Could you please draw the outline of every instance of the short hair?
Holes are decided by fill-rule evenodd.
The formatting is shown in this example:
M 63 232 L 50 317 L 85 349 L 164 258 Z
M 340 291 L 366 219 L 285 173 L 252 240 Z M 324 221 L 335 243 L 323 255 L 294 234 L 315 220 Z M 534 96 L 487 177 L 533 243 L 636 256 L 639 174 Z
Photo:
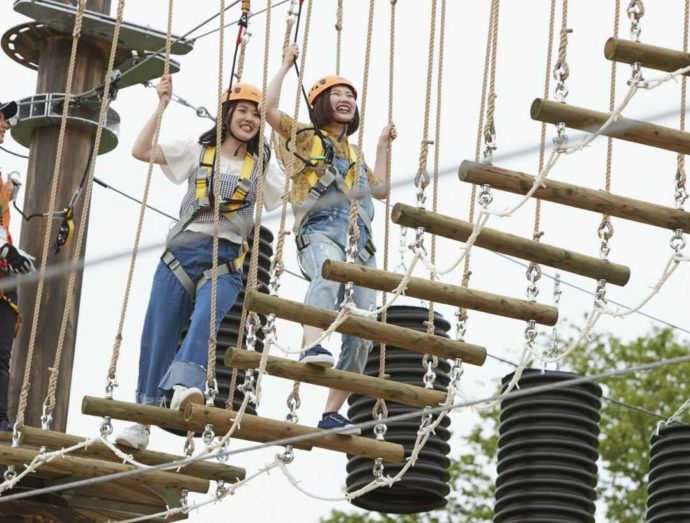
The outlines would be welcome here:
M 333 87 L 332 86 L 318 95 L 314 101 L 313 107 L 309 110 L 311 121 L 316 127 L 321 128 L 327 124 L 335 121 L 332 107 L 330 101 L 330 94 Z M 356 132 L 359 126 L 360 118 L 358 107 L 355 105 L 355 113 L 353 118 L 347 125 L 346 134 L 349 136 Z

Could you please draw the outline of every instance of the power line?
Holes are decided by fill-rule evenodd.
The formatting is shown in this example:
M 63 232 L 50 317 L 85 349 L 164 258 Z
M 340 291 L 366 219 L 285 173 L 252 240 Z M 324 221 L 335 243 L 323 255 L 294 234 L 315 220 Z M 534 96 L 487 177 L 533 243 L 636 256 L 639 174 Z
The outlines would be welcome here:
M 340 433 L 349 429 L 342 428 L 316 432 L 283 438 L 238 449 L 223 450 L 205 455 L 198 455 L 176 461 L 97 477 L 69 482 L 25 492 L 0 497 L 0 503 L 17 500 L 50 493 L 80 488 L 93 485 L 147 474 L 148 472 L 170 470 L 180 468 L 189 464 L 222 457 L 228 457 L 264 449 L 275 446 L 293 445 L 308 440 L 312 440 Z M 581 385 L 641 372 L 645 372 L 668 366 L 690 363 L 690 355 L 682 356 L 615 370 L 590 376 L 578 377 L 553 383 L 528 388 L 516 389 L 505 395 L 497 394 L 479 399 L 465 401 L 448 406 L 416 409 L 408 413 L 391 416 L 386 419 L 387 423 L 416 419 L 427 413 L 434 415 L 494 402 L 528 396 L 563 388 Z M 371 429 L 381 420 L 372 420 L 352 425 L 361 429 Z

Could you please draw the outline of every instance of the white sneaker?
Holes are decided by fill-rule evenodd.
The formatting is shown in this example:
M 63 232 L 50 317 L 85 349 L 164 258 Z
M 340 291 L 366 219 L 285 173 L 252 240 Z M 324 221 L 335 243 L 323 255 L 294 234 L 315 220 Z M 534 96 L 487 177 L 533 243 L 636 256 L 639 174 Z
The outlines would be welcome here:
M 150 430 L 147 426 L 140 424 L 135 424 L 128 426 L 119 433 L 115 440 L 115 443 L 138 450 L 143 450 L 147 448 L 149 441 Z
M 184 410 L 187 404 L 191 403 L 194 404 L 203 404 L 204 400 L 204 396 L 201 390 L 195 387 L 189 388 L 179 385 L 174 386 L 174 392 L 170 404 L 170 409 L 175 410 Z

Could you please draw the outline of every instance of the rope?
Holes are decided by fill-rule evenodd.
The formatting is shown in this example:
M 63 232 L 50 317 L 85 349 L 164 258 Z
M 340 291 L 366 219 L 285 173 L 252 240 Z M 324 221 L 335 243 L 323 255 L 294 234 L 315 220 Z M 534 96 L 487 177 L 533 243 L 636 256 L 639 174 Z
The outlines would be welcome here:
M 495 124 L 494 120 L 495 106 L 495 101 L 496 97 L 495 92 L 496 68 L 497 60 L 498 30 L 499 0 L 492 0 L 492 14 L 491 23 L 492 27 L 491 34 L 491 61 L 490 70 L 486 120 L 484 129 L 485 141 L 495 141 Z
M 218 286 L 218 262 L 219 240 L 218 236 L 220 220 L 219 206 L 220 202 L 220 183 L 214 183 L 213 236 L 211 277 L 211 291 L 208 350 L 207 363 L 207 390 L 216 390 L 215 380 L 216 336 L 217 292 Z M 219 33 L 219 45 L 218 66 L 216 116 L 216 152 L 214 160 L 214 173 L 220 173 L 220 149 L 222 141 L 222 105 L 221 101 L 223 89 L 224 32 L 225 8 L 225 0 L 220 0 L 220 12 L 219 21 L 221 29 Z
M 687 88 L 687 77 L 682 75 L 681 82 L 680 122 L 680 130 L 684 132 L 686 125 L 686 110 Z M 680 152 L 677 156 L 677 188 L 682 188 L 684 193 L 687 194 L 686 188 L 687 179 L 687 175 L 685 171 L 685 155 Z M 683 47 L 683 51 L 687 53 L 688 49 L 688 39 L 690 12 L 690 0 L 685 0 L 684 7 Z
M 238 60 L 235 73 L 235 78 L 236 76 L 238 82 L 242 80 L 247 45 L 249 41 L 251 35 L 248 31 L 248 27 L 244 28 L 243 32 L 241 26 L 239 29 L 241 37 L 240 47 Z M 235 79 L 231 77 L 230 82 L 233 83 Z M 247 17 L 247 25 L 249 21 L 249 17 Z
M 551 0 L 550 4 L 549 25 L 548 30 L 546 68 L 545 67 L 543 98 L 547 100 L 549 99 L 552 68 L 553 44 L 554 36 L 556 0 Z M 541 226 L 541 209 L 542 201 L 539 199 L 535 199 L 535 208 L 533 234 L 533 239 L 539 241 L 542 235 Z M 546 133 L 546 123 L 542 121 L 541 125 L 538 169 L 539 173 L 543 170 L 545 157 Z
M 358 133 L 357 155 L 354 167 L 355 171 L 353 186 L 359 189 L 361 173 L 361 168 L 364 162 L 363 157 L 363 144 L 366 116 L 369 74 L 370 68 L 373 28 L 375 0 L 370 0 L 369 6 L 365 53 L 360 116 L 360 123 Z M 355 257 L 356 248 L 356 244 L 359 237 L 358 216 L 359 202 L 358 198 L 353 198 L 350 206 L 349 227 L 350 240 L 354 247 L 355 251 L 350 251 L 350 256 Z
M 338 0 L 337 6 L 336 17 L 336 21 L 335 28 L 337 33 L 336 38 L 336 75 L 340 75 L 341 55 L 342 32 L 343 26 L 343 0 Z
M 388 123 L 391 124 L 393 120 L 394 71 L 395 59 L 395 46 L 396 6 L 397 0 L 390 0 L 389 56 L 388 99 Z M 390 214 L 391 200 L 390 196 L 392 149 L 392 141 L 387 149 L 386 178 L 386 186 L 388 190 L 386 195 L 385 206 L 384 250 L 383 270 L 388 272 L 389 264 L 390 221 Z M 386 377 L 386 343 L 381 343 L 379 347 L 379 370 L 378 377 L 382 379 Z M 384 418 L 388 416 L 388 410 L 385 400 L 381 398 L 377 398 L 375 405 L 372 411 L 372 415 L 375 419 L 380 412 Z M 384 309 L 381 313 L 381 322 L 387 324 L 387 292 L 382 293 L 382 304 Z
M 49 424 L 51 413 L 55 405 L 55 394 L 59 377 L 62 353 L 66 336 L 68 321 L 72 313 L 75 295 L 74 290 L 78 273 L 72 272 L 69 277 L 66 293 L 66 299 L 54 362 L 50 375 L 47 396 L 44 402 L 45 414 L 44 427 Z M 109 95 L 120 30 L 122 22 L 125 0 L 119 0 L 108 64 L 105 74 L 104 95 L 101 102 L 100 111 L 94 142 L 94 151 L 98 150 L 101 141 L 102 133 L 110 101 Z M 88 221 L 88 211 L 90 207 L 97 155 L 93 154 L 91 160 L 84 199 L 84 213 L 78 231 L 74 255 L 74 259 L 80 259 L 85 238 Z
M 112 350 L 111 359 L 108 371 L 107 378 L 111 385 L 115 383 L 124 326 L 135 267 L 139 250 L 140 241 L 149 194 L 153 169 L 158 147 L 158 143 L 164 110 L 170 100 L 161 100 L 158 106 L 154 133 L 151 145 L 151 156 L 148 163 L 145 187 L 141 204 L 137 228 L 130 263 L 126 285 L 115 342 Z M 172 38 L 173 0 L 169 0 L 163 77 L 169 74 L 169 66 Z
M 28 348 L 24 375 L 18 405 L 15 427 L 20 428 L 24 426 L 24 419 L 30 385 L 30 374 L 33 364 L 33 357 L 40 316 L 40 312 L 44 287 L 44 272 L 46 268 L 53 225 L 53 220 L 47 220 L 43 245 L 41 263 L 39 270 L 40 277 L 38 283 L 33 314 L 33 319 Z M 65 97 L 58 136 L 57 151 L 49 202 L 49 208 L 54 210 L 57 199 L 57 192 L 59 177 L 61 171 L 68 111 L 71 99 L 77 51 L 85 8 L 86 0 L 78 2 L 72 39 L 72 45 L 68 67 L 65 91 Z
M 427 165 L 429 141 L 428 135 L 429 129 L 429 122 L 431 110 L 431 98 L 433 74 L 434 54 L 435 31 L 437 4 L 437 0 L 431 0 L 431 7 L 430 26 L 427 57 L 427 70 L 423 124 L 422 138 L 419 157 L 418 172 L 421 175 L 427 171 Z

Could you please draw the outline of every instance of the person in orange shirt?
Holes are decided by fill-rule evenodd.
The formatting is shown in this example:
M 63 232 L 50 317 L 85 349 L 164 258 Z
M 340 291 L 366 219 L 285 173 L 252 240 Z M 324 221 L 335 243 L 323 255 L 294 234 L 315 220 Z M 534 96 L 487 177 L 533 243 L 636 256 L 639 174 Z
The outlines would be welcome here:
M 16 289 L 5 291 L 0 290 L 0 431 L 11 431 L 7 410 L 9 379 L 9 369 L 12 346 L 19 322 L 19 315 Z M 13 245 L 9 229 L 10 214 L 9 209 L 11 203 L 16 196 L 19 185 L 11 176 L 5 183 L 0 172 L 0 279 L 9 274 L 25 274 L 34 271 L 33 258 Z M 16 102 L 11 101 L 6 103 L 0 103 L 0 145 L 4 142 L 5 133 L 10 127 L 10 120 L 17 114 L 17 106 Z

